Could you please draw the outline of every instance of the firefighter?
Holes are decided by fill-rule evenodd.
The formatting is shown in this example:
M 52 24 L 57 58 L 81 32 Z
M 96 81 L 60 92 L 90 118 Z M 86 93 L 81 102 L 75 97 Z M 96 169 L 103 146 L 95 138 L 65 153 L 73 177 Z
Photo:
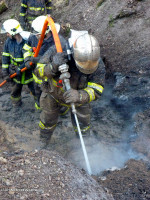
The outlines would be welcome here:
M 34 53 L 33 49 L 34 49 L 37 47 L 39 39 L 40 38 L 43 26 L 46 19 L 46 16 L 40 16 L 33 20 L 32 24 L 33 32 L 28 39 L 27 43 L 24 45 L 23 50 L 24 54 L 24 58 L 26 65 L 26 66 L 30 66 L 30 62 L 36 64 L 41 56 L 52 46 L 54 47 L 54 41 L 50 27 L 49 25 L 48 28 L 47 28 L 43 42 L 41 47 L 37 58 L 35 58 L 33 57 Z M 33 76 L 35 84 L 35 90 L 36 96 L 35 107 L 36 109 L 40 109 L 39 98 L 40 100 L 41 90 L 41 85 L 43 82 L 44 81 L 40 78 L 36 77 L 34 73 L 33 72 Z M 61 26 L 57 23 L 55 23 L 56 29 L 57 29 L 57 33 L 59 33 L 60 27 Z M 65 41 L 63 37 L 60 35 L 61 40 Z M 63 43 L 65 43 L 64 41 Z
M 32 31 L 31 25 L 33 20 L 37 17 L 41 15 L 47 14 L 51 14 L 52 6 L 52 1 L 50 0 L 21 0 L 21 5 L 20 14 L 19 18 L 20 16 L 20 22 L 21 26 L 25 29 L 24 30 L 28 31 Z
M 22 49 L 26 41 L 23 39 L 21 35 L 22 29 L 18 21 L 14 19 L 9 19 L 4 22 L 2 26 L 1 33 L 7 33 L 8 38 L 5 42 L 3 51 L 2 56 L 2 70 L 3 76 L 8 82 L 12 82 L 13 87 L 12 88 L 11 96 L 12 104 L 15 106 L 20 106 L 22 102 L 21 101 L 21 94 L 22 88 L 24 84 L 27 84 L 32 94 L 35 96 L 34 85 L 31 67 L 29 66 L 28 66 L 26 71 L 22 73 L 21 72 L 20 70 L 25 67 Z M 17 77 L 14 77 L 13 80 L 10 78 L 10 74 L 16 73 L 14 72 L 17 72 Z
M 48 79 L 48 89 L 42 92 L 40 100 L 40 105 L 42 109 L 39 126 L 42 139 L 43 138 L 50 139 L 53 132 L 57 124 L 59 115 L 60 109 L 62 105 L 70 108 L 70 103 L 75 103 L 77 114 L 83 137 L 89 135 L 90 121 L 91 110 L 90 107 L 90 102 L 94 101 L 100 97 L 102 93 L 104 88 L 105 76 L 105 66 L 100 56 L 100 49 L 99 44 L 96 38 L 90 34 L 86 33 L 78 37 L 75 41 L 72 47 L 72 52 L 70 62 L 67 58 L 65 53 L 56 53 L 52 56 L 48 57 L 51 55 L 51 49 L 49 49 L 39 61 L 46 64 L 42 66 L 37 64 L 35 71 L 39 77 Z M 60 87 L 59 78 L 61 74 L 57 68 L 66 62 L 69 67 L 71 89 L 66 92 L 63 87 Z M 78 136 L 77 130 L 77 126 L 72 111 L 71 112 L 71 116 L 73 127 Z

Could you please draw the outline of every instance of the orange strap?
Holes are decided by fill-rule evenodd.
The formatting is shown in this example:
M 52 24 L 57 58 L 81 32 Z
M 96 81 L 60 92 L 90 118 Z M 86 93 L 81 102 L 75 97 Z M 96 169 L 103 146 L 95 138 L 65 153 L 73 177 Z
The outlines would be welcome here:
M 39 53 L 41 47 L 44 39 L 45 33 L 47 29 L 48 24 L 49 22 L 49 26 L 50 25 L 53 36 L 55 43 L 57 52 L 62 52 L 62 49 L 59 37 L 56 29 L 55 24 L 53 20 L 50 16 L 48 16 L 45 21 L 44 24 L 40 38 L 37 46 L 36 51 L 34 55 L 34 57 L 37 57 Z M 11 75 L 10 78 L 14 78 L 17 74 L 18 73 L 15 73 Z M 0 85 L 0 87 L 6 83 L 8 81 L 4 80 Z M 25 66 L 22 70 L 21 68 L 21 72 L 23 72 L 27 70 L 27 69 Z M 29 64 L 32 65 L 32 62 Z
M 59 53 L 63 52 L 62 49 L 59 37 L 56 29 L 55 24 L 53 20 L 49 15 L 47 18 L 47 20 L 50 26 L 53 36 L 55 43 L 56 49 L 58 53 L 61 52 Z
M 48 22 L 46 19 L 43 27 L 42 32 L 42 33 L 39 40 L 37 47 L 35 52 L 34 57 L 37 57 L 39 53 L 41 47 L 44 39 L 45 33 L 47 29 Z M 17 76 L 17 73 L 13 73 L 15 74 L 10 75 L 10 78 L 13 78 Z M 0 85 L 0 87 L 4 85 L 7 81 L 5 79 Z M 23 72 L 27 70 L 27 69 L 25 66 L 22 70 L 21 68 L 21 72 Z M 32 65 L 32 62 L 29 64 Z
M 32 47 L 34 54 L 36 51 L 36 47 Z
M 0 87 L 4 85 L 7 81 L 5 79 L 0 85 Z
M 49 21 L 45 20 L 42 31 L 39 41 L 37 46 L 36 51 L 34 55 L 34 57 L 37 57 L 38 55 L 43 42 L 46 30 L 47 30 L 48 22 Z
M 57 52 L 59 53 L 63 52 L 61 45 L 61 43 L 56 29 L 55 24 L 53 20 L 49 15 L 47 18 L 47 20 L 49 23 L 53 36 Z M 62 80 L 59 80 L 56 85 L 57 87 L 62 88 L 63 86 Z

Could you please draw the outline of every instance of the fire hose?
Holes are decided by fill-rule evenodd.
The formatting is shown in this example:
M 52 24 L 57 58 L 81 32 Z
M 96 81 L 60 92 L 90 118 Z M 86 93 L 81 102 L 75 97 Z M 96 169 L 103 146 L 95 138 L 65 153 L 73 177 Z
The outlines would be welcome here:
M 41 47 L 44 39 L 45 33 L 47 29 L 48 23 L 49 23 L 53 36 L 54 39 L 57 52 L 62 52 L 62 49 L 59 37 L 56 29 L 55 24 L 53 20 L 50 16 L 47 16 L 46 20 L 45 20 L 41 35 L 35 52 L 34 57 L 37 57 L 39 53 Z M 76 108 L 74 103 L 71 103 L 72 112 L 74 115 L 78 131 L 84 156 L 88 172 L 91 176 L 92 173 L 88 158 L 84 142 L 81 131 L 79 123 L 77 116 Z M 68 68 L 69 68 L 67 64 L 65 64 L 60 66 L 59 65 L 59 70 L 61 73 L 60 79 L 62 80 L 64 85 L 65 85 L 66 90 L 67 90 L 71 89 L 70 82 L 69 77 L 70 79 L 70 73 L 68 72 Z M 13 73 L 15 74 L 10 75 L 10 78 L 15 78 L 13 77 L 17 76 L 17 73 Z M 27 70 L 26 66 L 19 71 L 23 72 Z M 0 85 L 0 87 L 6 83 L 7 81 L 8 80 L 4 80 Z M 30 65 L 34 64 L 31 61 Z
M 92 173 L 89 161 L 86 150 L 84 142 L 81 131 L 79 123 L 77 116 L 77 112 L 75 106 L 75 104 L 73 103 L 71 103 L 72 112 L 74 115 L 78 131 L 80 139 L 83 152 L 86 164 L 87 169 L 89 174 L 91 175 Z M 59 66 L 59 71 L 61 72 L 60 79 L 61 80 L 62 80 L 64 85 L 66 89 L 66 90 L 70 90 L 71 88 L 70 81 L 69 77 L 70 79 L 70 73 L 68 72 L 69 66 L 66 64 L 62 64 L 64 65 Z M 60 40 L 57 32 L 55 26 L 55 24 L 52 18 L 50 17 L 47 18 L 47 19 L 51 28 L 51 29 L 55 43 L 56 48 L 57 52 L 62 52 L 62 50 Z
M 35 51 L 34 57 L 37 57 L 38 55 L 43 42 L 45 34 L 47 28 L 48 22 L 46 19 L 43 27 L 42 32 L 42 33 L 39 40 L 37 47 Z M 10 75 L 10 78 L 13 78 L 17 76 L 17 73 L 12 73 L 14 74 Z M 27 67 L 25 67 L 20 70 L 21 72 L 22 73 L 27 70 Z M 0 87 L 4 85 L 7 81 L 8 80 L 4 80 L 0 85 Z M 31 61 L 30 65 L 34 64 L 32 62 Z
M 84 142 L 81 131 L 79 123 L 77 116 L 76 107 L 75 109 L 75 104 L 73 103 L 71 103 L 72 112 L 74 115 L 78 131 L 81 143 L 81 144 L 83 151 L 84 156 L 87 168 L 89 174 L 91 175 L 92 173 L 90 165 L 87 154 Z M 69 77 L 70 79 L 70 73 L 68 71 L 69 66 L 66 64 L 62 64 L 64 65 L 59 66 L 59 70 L 61 73 L 60 78 L 63 82 L 65 86 L 66 90 L 70 90 L 71 89 L 70 82 Z

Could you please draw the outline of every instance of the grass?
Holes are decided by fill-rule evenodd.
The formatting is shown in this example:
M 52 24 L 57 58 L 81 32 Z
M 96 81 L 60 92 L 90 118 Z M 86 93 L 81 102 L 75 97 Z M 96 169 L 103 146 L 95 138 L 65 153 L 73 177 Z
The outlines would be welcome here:
M 114 25 L 114 19 L 112 15 L 108 16 L 110 17 L 109 22 L 109 27 L 113 27 Z
M 98 8 L 107 0 L 100 0 L 97 4 L 96 8 Z

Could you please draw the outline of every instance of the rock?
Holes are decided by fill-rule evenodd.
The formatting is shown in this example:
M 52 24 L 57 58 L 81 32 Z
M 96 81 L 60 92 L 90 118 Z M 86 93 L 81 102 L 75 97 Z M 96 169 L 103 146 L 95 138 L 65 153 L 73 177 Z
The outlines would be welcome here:
M 0 163 L 7 163 L 7 159 L 3 157 L 0 157 Z
M 21 177 L 22 176 L 24 175 L 24 170 L 19 170 L 18 173 Z

